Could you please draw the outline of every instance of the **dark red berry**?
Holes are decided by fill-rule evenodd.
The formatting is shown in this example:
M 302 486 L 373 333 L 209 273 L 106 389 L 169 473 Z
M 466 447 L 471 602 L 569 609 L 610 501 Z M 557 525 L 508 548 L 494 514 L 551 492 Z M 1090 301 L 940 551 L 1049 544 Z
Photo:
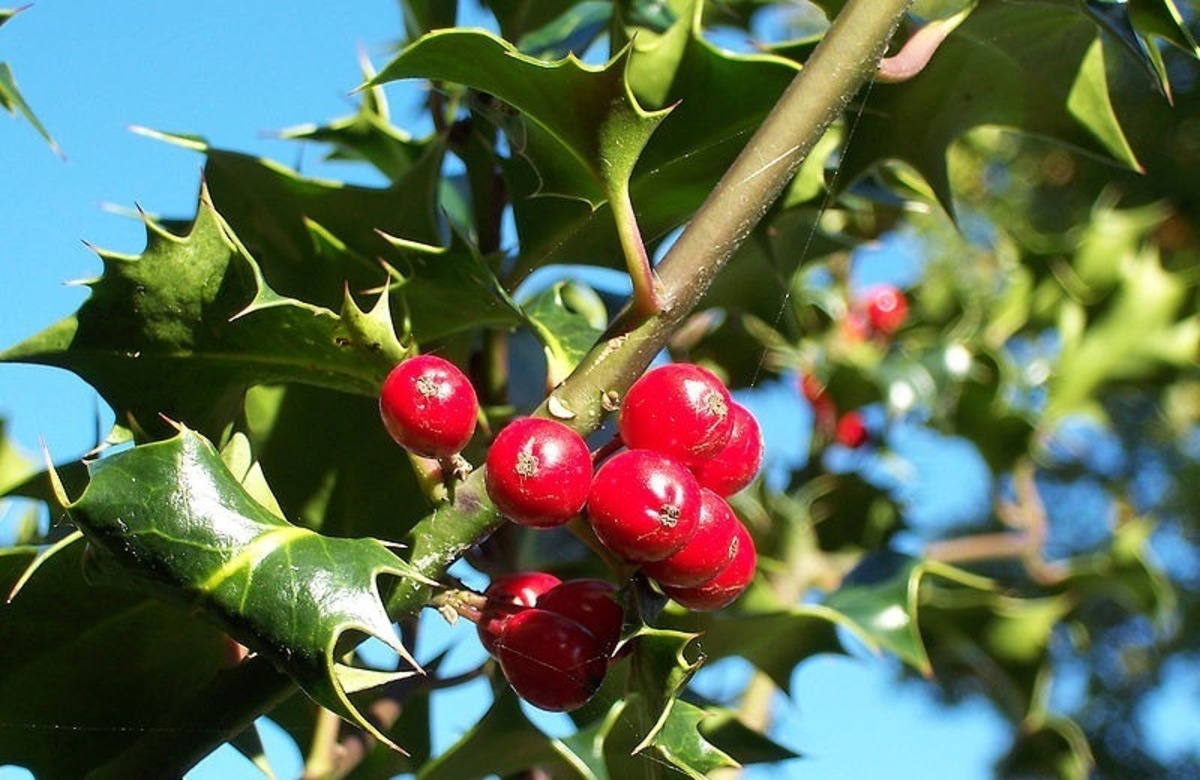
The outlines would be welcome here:
M 589 578 L 566 581 L 543 594 L 538 601 L 538 608 L 557 613 L 580 623 L 596 637 L 607 655 L 611 654 L 619 640 L 624 621 L 624 610 L 615 600 L 616 586 L 604 580 Z
M 761 430 L 754 416 L 746 408 L 735 402 L 730 407 L 732 426 L 729 442 L 711 458 L 691 468 L 701 485 L 723 496 L 729 496 L 739 491 L 751 483 L 761 467 L 764 451 L 764 445 Z
M 868 289 L 862 296 L 867 319 L 874 331 L 886 335 L 893 334 L 902 326 L 907 317 L 908 305 L 904 293 L 892 285 L 882 284 Z
M 660 561 L 644 564 L 641 569 L 648 576 L 663 585 L 678 587 L 689 587 L 698 585 L 716 576 L 730 562 L 740 523 L 733 511 L 721 496 L 710 490 L 702 488 L 702 505 L 696 533 L 679 551 Z
M 734 551 L 729 563 L 714 577 L 696 586 L 683 588 L 663 586 L 664 593 L 682 606 L 695 611 L 713 611 L 729 605 L 743 593 L 753 579 L 757 562 L 757 556 L 751 535 L 739 521 L 733 543 Z
M 553 575 L 541 572 L 520 572 L 495 579 L 484 593 L 487 602 L 476 625 L 477 632 L 481 642 L 490 655 L 496 656 L 495 644 L 507 620 L 520 611 L 535 606 L 542 595 L 561 584 L 561 580 Z
M 587 445 L 580 435 L 561 423 L 549 419 L 528 417 L 515 420 L 501 431 L 489 449 L 486 464 L 486 488 L 489 496 L 501 513 L 518 524 L 539 528 L 546 528 L 562 525 L 580 512 L 586 501 L 592 477 L 592 461 Z
M 385 426 L 395 441 L 414 454 L 434 458 L 447 458 L 460 452 L 470 440 L 475 430 L 478 411 L 478 401 L 474 390 L 466 376 L 452 363 L 434 355 L 420 355 L 406 360 L 395 367 L 384 381 L 380 397 L 380 411 Z
M 814 427 L 826 437 L 833 435 L 836 426 L 837 414 L 836 404 L 827 392 L 821 382 L 811 375 L 805 375 L 801 381 L 801 391 L 812 407 L 814 418 Z
M 608 657 L 597 638 L 580 623 L 557 613 L 532 607 L 512 616 L 505 624 L 497 644 L 497 656 L 502 672 L 517 695 L 537 707 L 552 711 L 571 711 L 584 705 L 600 686 L 607 670 Z
M 869 436 L 866 426 L 860 413 L 853 411 L 845 414 L 838 420 L 834 439 L 840 444 L 849 448 L 856 449 L 867 443 Z
M 587 503 L 588 516 L 598 539 L 614 553 L 631 562 L 646 562 L 660 560 L 679 550 L 693 535 L 699 518 L 701 502 L 699 483 L 687 468 L 669 456 L 649 450 L 627 450 L 616 455 L 602 465 L 594 477 Z
M 632 449 L 649 449 L 668 454 L 686 464 L 694 464 L 713 456 L 728 440 L 733 425 L 729 411 L 733 402 L 727 389 L 717 377 L 702 367 L 691 364 L 671 364 L 656 368 L 646 373 L 633 384 L 621 405 L 619 430 L 624 443 Z

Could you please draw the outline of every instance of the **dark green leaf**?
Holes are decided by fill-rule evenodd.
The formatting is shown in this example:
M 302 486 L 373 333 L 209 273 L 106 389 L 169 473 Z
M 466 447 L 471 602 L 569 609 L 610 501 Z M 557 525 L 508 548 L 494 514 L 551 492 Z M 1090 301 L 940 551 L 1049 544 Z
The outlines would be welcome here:
M 404 14 L 405 28 L 408 38 L 415 38 L 431 30 L 454 26 L 457 15 L 457 0 L 401 0 L 400 4 Z
M 729 657 L 743 657 L 768 676 L 782 690 L 789 690 L 793 668 L 805 659 L 818 654 L 845 652 L 836 632 L 839 625 L 854 631 L 857 626 L 838 612 L 819 605 L 800 605 L 784 610 L 758 614 L 723 611 L 712 613 L 689 613 L 673 611 L 667 613 L 666 625 L 690 628 L 700 635 L 697 645 L 708 661 Z
M 217 452 L 197 434 L 182 428 L 174 438 L 121 452 L 93 464 L 88 488 L 66 508 L 97 551 L 97 576 L 151 588 L 153 593 L 203 610 L 204 615 L 287 671 L 313 699 L 387 742 L 350 701 L 347 694 L 410 674 L 375 672 L 339 663 L 343 635 L 374 636 L 406 658 L 381 601 L 377 579 L 382 575 L 413 578 L 412 569 L 378 540 L 327 538 L 287 523 L 257 503 L 228 471 Z
M 232 662 L 230 641 L 222 633 L 183 610 L 128 590 L 90 585 L 83 580 L 82 556 L 85 544 L 77 543 L 48 558 L 11 603 L 0 602 L 0 709 L 0 763 L 25 766 L 46 780 L 79 778 L 121 753 L 143 736 L 161 727 L 178 702 L 199 693 Z M 0 594 L 6 596 L 37 553 L 33 548 L 0 549 Z M 188 728 L 213 728 L 220 713 L 193 711 Z
M 929 576 L 977 590 L 990 589 L 990 582 L 945 565 L 884 551 L 869 555 L 846 577 L 841 586 L 824 600 L 824 606 L 842 614 L 858 626 L 857 634 L 872 648 L 890 651 L 925 676 L 932 674 L 932 668 L 920 632 L 918 615 L 923 598 L 923 581 Z
M 281 135 L 289 139 L 329 144 L 332 148 L 327 160 L 365 160 L 373 165 L 393 182 L 401 182 L 428 152 L 431 144 L 414 140 L 411 136 L 391 123 L 387 100 L 381 87 L 371 87 L 362 91 L 362 96 L 358 111 L 354 115 L 322 125 L 307 125 L 286 130 Z M 368 63 L 364 62 L 365 79 L 375 76 Z
M 1138 165 L 1116 116 L 1108 84 L 1108 67 L 1097 27 L 1077 3 L 1058 0 L 1021 0 L 1017 2 L 982 0 L 965 21 L 952 32 L 922 72 L 906 83 L 875 85 L 842 162 L 841 181 L 849 183 L 882 159 L 900 160 L 913 166 L 933 189 L 944 206 L 952 205 L 945 158 L 948 146 L 967 131 L 983 125 L 1001 125 L 1053 139 L 1134 168 Z
M 548 737 L 529 721 L 521 709 L 517 697 L 505 687 L 497 689 L 495 701 L 478 723 L 442 754 L 424 766 L 416 776 L 421 780 L 473 780 L 496 775 L 507 776 L 532 767 L 541 767 L 554 770 L 556 777 L 579 778 L 583 780 L 602 780 L 590 767 L 592 759 L 584 760 L 569 742 Z
M 560 16 L 545 25 L 522 36 L 518 45 L 519 50 L 532 56 L 549 60 L 559 59 L 573 53 L 580 57 L 596 39 L 606 31 L 612 17 L 612 3 L 606 0 L 586 0 L 573 6 Z
M 573 307 L 572 302 L 594 292 L 573 282 L 559 282 L 523 305 L 525 316 L 530 327 L 544 348 L 547 360 L 549 386 L 557 385 L 571 373 L 596 341 L 605 326 L 602 320 L 598 327 L 596 318 Z M 591 301 L 584 299 L 584 303 L 591 303 L 594 315 L 594 305 L 598 303 L 603 311 L 603 302 L 596 297 Z
M 483 0 L 483 4 L 493 12 L 499 25 L 502 37 L 511 42 L 516 42 L 530 32 L 543 27 L 569 11 L 580 0 Z
M 148 246 L 140 257 L 101 253 L 106 272 L 90 284 L 92 294 L 79 311 L 0 355 L 1 360 L 44 363 L 70 369 L 91 383 L 115 410 L 119 421 L 146 430 L 163 431 L 159 414 L 186 421 L 214 434 L 236 416 L 244 389 L 256 383 L 290 381 L 313 384 L 373 397 L 390 368 L 404 356 L 392 326 L 385 296 L 367 313 L 346 295 L 340 313 L 281 297 L 265 285 L 258 267 L 203 193 L 197 216 L 187 236 L 180 238 L 148 221 Z
M 583 199 L 596 206 L 607 199 L 615 188 L 627 182 L 640 153 L 665 112 L 647 113 L 634 102 L 626 84 L 627 51 L 601 68 L 588 67 L 571 58 L 549 63 L 518 53 L 512 45 L 483 31 L 452 30 L 430 33 L 407 47 L 370 83 L 377 84 L 404 78 L 425 78 L 460 83 L 498 98 L 519 112 L 524 121 L 525 144 L 522 152 L 532 161 L 542 179 L 541 192 Z

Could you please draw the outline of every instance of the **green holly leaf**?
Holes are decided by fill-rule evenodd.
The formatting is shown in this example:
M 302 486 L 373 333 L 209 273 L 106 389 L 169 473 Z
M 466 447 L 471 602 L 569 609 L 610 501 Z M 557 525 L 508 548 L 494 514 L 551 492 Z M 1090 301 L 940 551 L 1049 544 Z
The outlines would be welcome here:
M 811 656 L 823 653 L 844 653 L 837 631 L 839 626 L 856 633 L 860 631 L 858 624 L 835 610 L 819 605 L 799 605 L 757 614 L 725 610 L 711 613 L 691 613 L 675 608 L 665 613 L 665 626 L 688 626 L 700 635 L 699 645 L 708 661 L 734 656 L 744 658 L 769 677 L 782 690 L 789 690 L 792 673 L 796 665 Z
M 483 0 L 483 4 L 492 11 L 500 28 L 502 37 L 509 41 L 514 42 L 521 40 L 526 34 L 552 23 L 555 19 L 559 18 L 577 4 L 580 0 L 540 0 L 533 2 L 526 0 Z
M 422 342 L 443 338 L 468 328 L 519 324 L 522 320 L 521 308 L 514 302 L 485 260 L 471 244 L 455 231 L 448 246 L 430 245 L 385 235 L 384 237 L 398 253 L 398 258 L 390 270 L 394 280 L 391 287 L 403 297 L 406 312 L 415 340 Z
M 387 373 L 405 354 L 394 333 L 385 296 L 369 311 L 364 311 L 346 294 L 340 313 L 278 295 L 267 286 L 257 265 L 203 192 L 197 216 L 186 236 L 176 236 L 147 220 L 148 244 L 141 257 L 100 252 L 105 273 L 89 284 L 92 294 L 77 312 L 0 355 L 0 360 L 42 363 L 70 369 L 94 386 L 116 412 L 119 421 L 144 431 L 165 430 L 160 415 L 189 422 L 198 428 L 215 433 L 238 414 L 244 389 L 254 384 L 291 381 L 318 385 L 349 393 L 374 396 Z
M 65 504 L 71 520 L 82 530 L 97 554 L 96 576 L 103 580 L 148 588 L 154 594 L 200 610 L 201 614 L 285 670 L 315 701 L 368 731 L 387 745 L 392 743 L 352 703 L 348 695 L 416 672 L 380 672 L 348 666 L 339 661 L 349 642 L 373 635 L 415 667 L 415 663 L 395 635 L 381 600 L 378 581 L 382 575 L 403 579 L 424 580 L 378 540 L 327 537 L 289 524 L 255 501 L 229 471 L 209 442 L 183 427 L 174 438 L 120 452 L 90 465 L 90 483 L 80 497 Z
M 553 60 L 563 58 L 572 53 L 582 55 L 597 38 L 606 32 L 612 19 L 613 4 L 605 0 L 587 0 L 574 5 L 562 14 L 541 27 L 524 34 L 518 43 L 518 49 L 522 52 L 541 59 Z
M 548 371 L 547 383 L 551 386 L 559 384 L 575 369 L 603 331 L 606 317 L 603 304 L 594 291 L 570 281 L 558 283 L 523 304 L 526 322 L 545 349 Z
M 401 539 L 431 508 L 406 456 L 381 426 L 377 400 L 304 385 L 254 387 L 247 393 L 245 417 L 252 452 L 285 518 L 329 536 Z
M 0 644 L 0 706 L 5 727 L 0 730 L 0 763 L 20 765 L 47 780 L 78 778 L 116 758 L 148 734 L 171 726 L 178 704 L 203 692 L 214 680 L 231 672 L 230 640 L 209 624 L 176 607 L 128 590 L 89 584 L 83 577 L 83 543 L 75 543 L 47 559 L 12 600 L 0 599 L 0 621 L 5 639 Z M 7 597 L 39 553 L 36 548 L 0 549 L 0 595 Z M 188 729 L 219 729 L 220 713 L 198 707 L 189 712 Z
M 799 66 L 785 58 L 767 54 L 746 55 L 726 52 L 706 41 L 700 19 L 703 4 L 692 0 L 673 0 L 669 5 L 674 21 L 667 30 L 654 26 L 629 26 L 627 34 L 633 35 L 628 71 L 629 88 L 641 106 L 672 110 L 650 138 L 628 185 L 643 238 L 651 247 L 684 222 L 697 209 L 795 75 Z M 605 206 L 592 210 L 581 204 L 558 202 L 554 199 L 516 197 L 513 204 L 524 262 L 531 266 L 559 262 L 619 265 L 622 256 L 610 210 Z M 516 160 L 504 168 L 514 192 L 521 195 L 537 191 L 537 178 Z
M 370 87 L 362 91 L 358 111 L 353 115 L 321 125 L 304 125 L 283 130 L 281 136 L 288 139 L 329 144 L 333 149 L 325 158 L 332 161 L 367 161 L 393 182 L 401 182 L 420 162 L 430 149 L 430 142 L 414 140 L 410 134 L 392 124 L 386 95 L 381 87 Z M 373 78 L 375 73 L 368 60 L 364 59 L 362 65 L 365 80 Z
M 7 421 L 0 416 L 0 496 L 4 496 L 16 486 L 25 482 L 32 476 L 38 472 L 37 462 L 22 450 L 6 433 Z
M 441 137 L 434 136 L 404 174 L 388 188 L 370 188 L 304 177 L 274 162 L 212 147 L 202 138 L 135 128 L 140 133 L 205 155 L 204 182 L 212 203 L 260 266 L 269 286 L 281 295 L 334 309 L 340 305 L 347 287 L 356 292 L 376 288 L 385 277 L 378 259 L 394 254 L 384 234 L 423 244 L 439 244 L 444 236 L 438 213 L 438 193 L 444 149 Z
M 933 579 L 974 590 L 987 590 L 991 588 L 990 581 L 946 565 L 889 552 L 880 552 L 868 556 L 847 576 L 840 587 L 825 598 L 824 605 L 849 619 L 859 627 L 857 634 L 872 650 L 888 650 L 923 675 L 930 676 L 933 670 L 919 628 L 919 610 L 929 594 L 923 591 Z
M 636 103 L 626 83 L 627 50 L 602 67 L 587 66 L 571 57 L 550 64 L 518 52 L 514 46 L 486 32 L 467 30 L 435 31 L 408 45 L 368 86 L 405 78 L 422 78 L 454 82 L 491 95 L 518 111 L 525 143 L 519 151 L 533 163 L 541 178 L 540 192 L 581 199 L 596 207 L 627 182 L 639 155 L 666 112 L 646 112 Z
M 457 0 L 404 0 L 400 4 L 404 15 L 405 29 L 409 38 L 415 38 L 431 30 L 447 27 L 453 27 L 457 17 Z
M 1110 63 L 1098 26 L 1076 3 L 1059 0 L 1021 0 L 1017 2 L 982 0 L 964 21 L 947 37 L 923 71 L 905 83 L 875 85 L 842 162 L 840 179 L 849 184 L 881 160 L 898 160 L 913 166 L 928 183 L 944 207 L 953 210 L 945 155 L 950 144 L 970 130 L 985 125 L 999 125 L 1051 139 L 1134 168 L 1139 167 L 1116 114 L 1108 80 Z
M 1095 395 L 1104 385 L 1116 381 L 1135 381 L 1150 378 L 1163 371 L 1194 366 L 1200 353 L 1200 314 L 1180 318 L 1188 299 L 1188 283 L 1163 267 L 1155 250 L 1148 249 L 1119 259 L 1120 284 L 1096 320 L 1089 323 L 1082 306 L 1066 301 L 1060 308 L 1060 330 L 1062 334 L 1062 354 L 1050 384 L 1046 420 L 1053 420 L 1071 412 L 1095 408 Z
M 471 780 L 493 776 L 507 776 L 538 766 L 550 772 L 556 777 L 577 778 L 581 780 L 608 780 L 588 747 L 587 754 L 579 752 L 579 740 L 551 738 L 531 723 L 522 710 L 515 695 L 502 682 L 496 686 L 494 703 L 479 721 L 443 753 L 423 766 L 417 774 L 418 780 Z

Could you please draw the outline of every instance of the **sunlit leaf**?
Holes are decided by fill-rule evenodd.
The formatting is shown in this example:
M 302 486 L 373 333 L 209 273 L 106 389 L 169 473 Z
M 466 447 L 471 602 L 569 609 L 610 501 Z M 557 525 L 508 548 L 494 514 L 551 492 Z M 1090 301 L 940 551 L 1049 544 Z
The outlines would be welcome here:
M 350 701 L 347 695 L 365 685 L 379 684 L 412 672 L 370 673 L 340 663 L 339 641 L 359 635 L 376 637 L 403 657 L 409 657 L 394 633 L 382 603 L 377 580 L 380 576 L 413 577 L 412 569 L 378 540 L 330 538 L 289 524 L 254 501 L 229 472 L 212 446 L 193 432 L 182 428 L 174 438 L 120 452 L 91 465 L 91 481 L 82 495 L 68 504 L 68 513 L 97 551 L 96 576 L 115 583 L 141 584 L 155 594 L 201 610 L 203 615 L 287 671 L 315 700 L 387 742 Z

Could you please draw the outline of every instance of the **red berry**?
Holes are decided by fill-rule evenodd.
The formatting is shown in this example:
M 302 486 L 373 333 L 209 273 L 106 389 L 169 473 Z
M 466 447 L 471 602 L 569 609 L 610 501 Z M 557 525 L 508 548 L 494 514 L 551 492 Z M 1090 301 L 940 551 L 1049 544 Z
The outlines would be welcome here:
M 825 393 L 825 388 L 815 376 L 810 374 L 807 374 L 802 377 L 800 384 L 800 388 L 803 395 L 811 404 L 815 404 Z
M 729 563 L 714 577 L 696 586 L 684 588 L 663 586 L 664 593 L 682 606 L 695 611 L 711 611 L 723 608 L 731 603 L 743 593 L 754 577 L 757 561 L 757 556 L 752 538 L 744 526 L 739 522 L 732 546 L 733 554 Z
M 669 456 L 649 450 L 626 450 L 606 461 L 597 472 L 593 480 L 587 503 L 588 516 L 598 539 L 615 553 L 630 562 L 646 562 L 663 559 L 680 549 L 694 533 L 699 518 L 701 502 L 699 483 L 687 468 Z
M 581 435 L 561 423 L 549 419 L 528 417 L 515 420 L 501 431 L 488 451 L 485 476 L 488 495 L 502 514 L 521 525 L 539 528 L 548 528 L 564 524 L 581 511 L 586 501 L 592 477 L 591 455 Z
M 764 445 L 760 427 L 752 414 L 740 404 L 733 403 L 730 408 L 732 426 L 729 442 L 711 458 L 691 468 L 701 485 L 723 496 L 730 496 L 750 484 L 759 471 L 764 453 Z
M 541 572 L 521 572 L 498 578 L 491 583 L 485 592 L 487 602 L 476 625 L 477 632 L 481 642 L 490 655 L 496 656 L 496 642 L 506 622 L 515 614 L 536 605 L 541 596 L 560 584 L 561 580 L 553 575 Z
M 733 402 L 727 389 L 717 377 L 702 367 L 691 364 L 670 364 L 649 371 L 633 384 L 622 403 L 619 421 L 619 430 L 624 443 L 632 449 L 650 449 L 670 455 L 686 464 L 697 463 L 714 455 L 728 440 L 732 426 L 729 410 Z
M 856 449 L 867 443 L 869 435 L 861 414 L 855 411 L 844 414 L 838 421 L 835 436 L 835 440 L 840 444 L 849 448 Z
M 611 655 L 619 640 L 624 621 L 624 611 L 614 598 L 617 591 L 616 586 L 604 580 L 588 578 L 565 581 L 542 595 L 538 601 L 537 607 L 578 621 L 597 638 L 607 655 Z
M 663 585 L 678 587 L 690 587 L 698 585 L 716 576 L 730 562 L 734 549 L 733 541 L 740 526 L 740 522 L 728 504 L 716 493 L 702 487 L 702 505 L 696 533 L 679 551 L 660 561 L 644 564 L 642 568 L 646 575 Z
M 608 657 L 597 638 L 580 623 L 556 613 L 537 608 L 531 608 L 511 617 L 504 626 L 497 645 L 497 656 L 502 671 L 512 688 L 521 698 L 542 709 L 553 711 L 569 711 L 581 707 L 598 689 L 607 670 Z
M 380 398 L 381 417 L 389 433 L 401 446 L 417 455 L 435 458 L 445 458 L 456 454 L 464 448 L 474 433 L 478 412 L 477 397 L 467 377 L 452 363 L 434 355 L 420 355 L 406 360 L 395 367 L 384 381 Z
M 883 284 L 869 288 L 863 296 L 867 318 L 874 331 L 888 336 L 898 330 L 907 318 L 908 304 L 903 292 L 891 285 Z

